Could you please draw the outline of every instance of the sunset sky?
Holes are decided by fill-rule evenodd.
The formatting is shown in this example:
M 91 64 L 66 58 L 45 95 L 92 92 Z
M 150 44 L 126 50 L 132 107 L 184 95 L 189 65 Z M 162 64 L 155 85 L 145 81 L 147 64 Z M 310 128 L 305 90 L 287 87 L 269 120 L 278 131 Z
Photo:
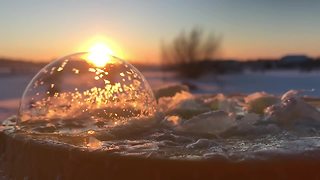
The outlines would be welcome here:
M 120 1 L 78 0 L 25 0 L 21 1 L 15 0 L 0 0 L 0 56 L 5 57 L 38 60 L 47 60 L 75 52 L 88 50 L 95 42 L 105 42 L 116 55 L 132 61 L 147 62 L 158 62 L 160 55 L 160 44 L 161 40 L 168 41 L 174 37 L 183 29 L 188 30 L 195 26 L 202 26 L 207 32 L 212 31 L 222 36 L 221 57 L 241 59 L 272 58 L 288 54 L 306 54 L 314 57 L 320 55 L 320 1 L 314 0 L 201 0 L 124 0 Z

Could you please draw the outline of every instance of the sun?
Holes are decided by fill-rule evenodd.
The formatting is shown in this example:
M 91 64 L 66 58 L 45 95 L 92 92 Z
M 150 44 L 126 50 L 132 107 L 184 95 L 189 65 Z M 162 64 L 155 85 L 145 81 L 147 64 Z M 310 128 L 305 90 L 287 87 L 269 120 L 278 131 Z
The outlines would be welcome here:
M 113 52 L 108 46 L 103 43 L 95 43 L 89 50 L 89 54 L 87 58 L 88 63 L 89 63 L 97 67 L 103 67 L 110 61 L 111 57 L 112 55 L 113 57 Z

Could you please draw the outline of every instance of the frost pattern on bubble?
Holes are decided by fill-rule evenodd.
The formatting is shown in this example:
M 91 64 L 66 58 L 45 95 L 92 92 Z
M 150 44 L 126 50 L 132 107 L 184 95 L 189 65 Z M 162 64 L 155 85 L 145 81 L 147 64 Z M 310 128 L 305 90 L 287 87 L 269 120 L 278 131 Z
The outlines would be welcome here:
M 156 102 L 151 89 L 144 77 L 135 67 L 124 61 L 112 56 L 107 57 L 107 63 L 102 66 L 97 66 L 89 53 L 77 53 L 57 60 L 44 67 L 32 80 L 27 87 L 22 98 L 19 111 L 19 127 L 38 131 L 53 132 L 73 131 L 77 132 L 89 129 L 95 129 L 99 130 L 127 123 L 131 120 L 151 119 L 155 115 L 156 107 Z

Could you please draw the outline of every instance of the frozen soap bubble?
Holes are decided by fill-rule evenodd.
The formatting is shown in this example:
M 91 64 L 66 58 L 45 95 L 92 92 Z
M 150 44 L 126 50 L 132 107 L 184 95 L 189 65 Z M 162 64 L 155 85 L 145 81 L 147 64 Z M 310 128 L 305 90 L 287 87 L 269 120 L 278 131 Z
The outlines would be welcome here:
M 89 130 L 103 130 L 135 121 L 153 121 L 156 109 L 156 102 L 151 89 L 143 75 L 134 67 L 130 64 L 113 56 L 106 54 L 83 52 L 85 53 L 78 53 L 63 57 L 45 66 L 31 81 L 24 92 L 19 109 L 18 127 L 30 131 L 64 133 L 83 132 Z

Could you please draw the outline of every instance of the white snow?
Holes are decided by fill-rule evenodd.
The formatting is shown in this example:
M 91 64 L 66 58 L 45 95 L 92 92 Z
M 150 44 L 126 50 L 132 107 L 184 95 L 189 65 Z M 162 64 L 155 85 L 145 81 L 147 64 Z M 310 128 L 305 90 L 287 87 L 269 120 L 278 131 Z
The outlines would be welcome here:
M 213 75 L 207 75 L 197 80 L 183 80 L 175 78 L 173 73 L 164 74 L 159 70 L 154 70 L 152 71 L 141 71 L 146 77 L 153 89 L 156 89 L 162 86 L 166 86 L 170 84 L 176 84 L 182 81 L 198 86 L 198 88 L 192 91 L 192 94 L 207 93 L 213 94 L 220 93 L 226 94 L 241 93 L 248 94 L 256 92 L 261 92 L 263 91 L 269 94 L 280 95 L 291 89 L 298 89 L 296 90 L 304 89 L 308 90 L 315 89 L 315 91 L 303 93 L 310 96 L 320 96 L 320 72 L 316 71 L 311 72 L 289 71 L 279 71 L 257 72 L 249 72 L 241 74 L 229 74 L 217 76 Z M 11 75 L 0 76 L 0 119 L 3 119 L 13 114 L 15 114 L 18 107 L 19 101 L 26 86 L 33 76 L 31 73 L 26 75 Z M 261 99 L 258 97 L 250 97 L 248 100 L 252 105 L 246 108 L 251 108 L 259 103 L 262 107 L 266 106 L 260 104 Z M 220 102 L 218 110 L 226 110 L 228 107 L 228 102 L 223 101 L 218 101 Z M 267 102 L 267 106 L 277 100 L 273 96 L 269 96 L 262 102 Z M 180 103 L 181 106 L 188 106 L 191 102 L 191 104 L 196 102 L 192 98 L 184 103 L 187 104 Z M 261 113 L 261 108 L 256 108 L 251 111 Z M 175 106 L 178 105 L 174 103 L 169 105 Z M 219 100 L 223 100 L 222 96 Z

